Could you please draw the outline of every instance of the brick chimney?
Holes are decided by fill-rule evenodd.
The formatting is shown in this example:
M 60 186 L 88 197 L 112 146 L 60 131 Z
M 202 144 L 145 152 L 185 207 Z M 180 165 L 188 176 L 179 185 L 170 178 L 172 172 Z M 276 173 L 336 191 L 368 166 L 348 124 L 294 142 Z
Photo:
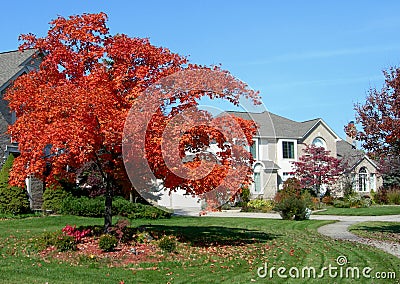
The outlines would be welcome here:
M 352 146 L 356 148 L 356 140 L 354 139 L 356 135 L 357 132 L 354 121 L 350 121 L 346 127 L 346 142 L 347 142 L 352 145 Z

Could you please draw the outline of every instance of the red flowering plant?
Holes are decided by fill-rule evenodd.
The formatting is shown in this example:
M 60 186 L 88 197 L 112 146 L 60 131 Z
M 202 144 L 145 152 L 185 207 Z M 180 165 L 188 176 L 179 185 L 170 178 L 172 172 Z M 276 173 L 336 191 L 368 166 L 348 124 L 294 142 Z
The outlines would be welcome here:
M 74 237 L 76 243 L 80 242 L 81 241 L 83 237 L 87 236 L 91 231 L 90 229 L 85 229 L 81 231 L 76 228 L 76 225 L 72 226 L 67 224 L 62 230 L 62 232 L 69 236 Z

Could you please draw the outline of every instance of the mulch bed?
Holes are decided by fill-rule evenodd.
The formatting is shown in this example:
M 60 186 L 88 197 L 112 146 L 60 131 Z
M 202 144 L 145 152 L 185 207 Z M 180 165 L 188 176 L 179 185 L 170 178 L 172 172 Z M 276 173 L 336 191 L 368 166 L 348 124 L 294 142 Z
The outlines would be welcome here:
M 53 245 L 40 252 L 40 256 L 46 261 L 49 261 L 49 258 L 55 259 L 61 262 L 69 262 L 76 265 L 92 263 L 103 263 L 109 266 L 126 266 L 130 264 L 136 264 L 142 262 L 157 262 L 163 258 L 163 255 L 160 249 L 155 245 L 150 243 L 138 244 L 133 245 L 129 244 L 119 243 L 117 247 L 112 252 L 103 252 L 99 247 L 99 239 L 92 237 L 85 237 L 78 243 L 76 251 L 59 252 Z

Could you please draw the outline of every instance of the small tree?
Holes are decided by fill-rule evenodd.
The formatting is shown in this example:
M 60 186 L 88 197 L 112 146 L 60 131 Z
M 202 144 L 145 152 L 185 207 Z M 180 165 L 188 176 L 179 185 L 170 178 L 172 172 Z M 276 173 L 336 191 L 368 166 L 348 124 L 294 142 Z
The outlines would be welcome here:
M 295 176 L 298 177 L 303 188 L 312 189 L 317 196 L 321 197 L 321 186 L 326 185 L 333 185 L 338 179 L 343 172 L 344 168 L 340 161 L 336 158 L 331 156 L 329 151 L 326 150 L 322 147 L 317 147 L 313 145 L 307 145 L 303 151 L 304 153 L 297 162 L 293 162 Z
M 303 193 L 301 184 L 299 180 L 295 178 L 290 178 L 285 181 L 283 185 L 283 189 L 276 194 L 275 199 L 276 204 L 274 210 L 278 211 L 284 220 L 302 220 L 306 219 L 307 211 L 307 207 L 311 205 L 311 200 L 309 195 Z

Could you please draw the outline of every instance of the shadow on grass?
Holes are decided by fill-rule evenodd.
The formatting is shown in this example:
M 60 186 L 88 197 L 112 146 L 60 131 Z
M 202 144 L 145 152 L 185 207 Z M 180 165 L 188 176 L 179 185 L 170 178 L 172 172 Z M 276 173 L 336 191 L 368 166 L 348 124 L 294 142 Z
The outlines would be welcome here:
M 395 233 L 399 234 L 400 232 L 400 223 L 398 224 L 391 225 L 373 226 L 367 226 L 369 225 L 361 226 L 357 227 L 356 230 L 363 230 L 369 232 L 382 232 L 391 233 Z
M 232 228 L 220 226 L 178 226 L 156 225 L 147 225 L 140 228 L 151 232 L 156 235 L 160 236 L 164 235 L 173 235 L 183 242 L 187 242 L 194 246 L 201 246 L 199 247 L 214 245 L 212 246 L 225 245 L 240 245 L 264 242 L 271 240 L 279 236 L 280 235 L 271 234 L 254 230 L 239 228 Z

